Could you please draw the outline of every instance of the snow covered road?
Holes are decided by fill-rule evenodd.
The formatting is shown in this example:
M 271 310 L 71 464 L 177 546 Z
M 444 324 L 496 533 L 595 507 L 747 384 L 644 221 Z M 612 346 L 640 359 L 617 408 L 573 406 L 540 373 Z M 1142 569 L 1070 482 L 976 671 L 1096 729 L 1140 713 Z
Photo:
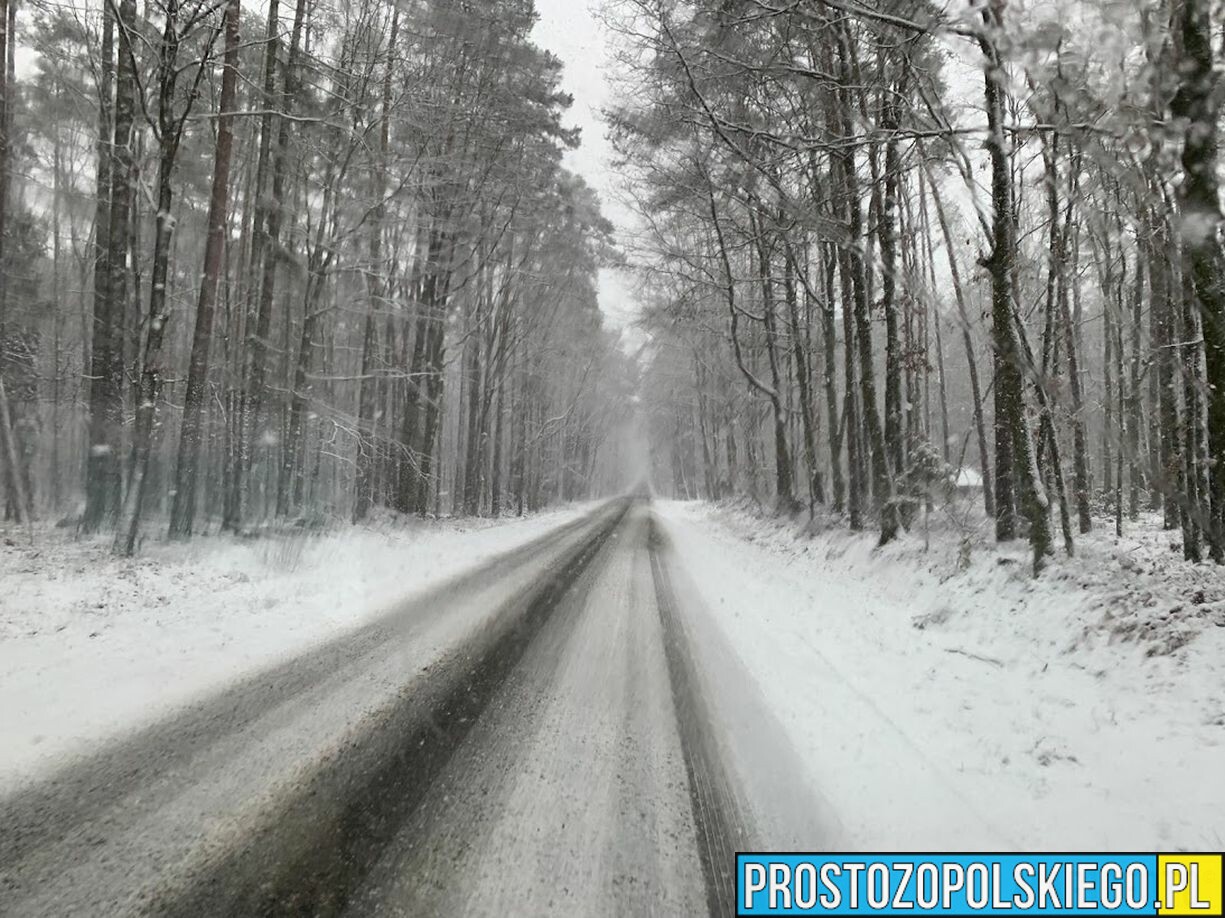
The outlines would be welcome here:
M 390 844 L 354 901 L 353 914 L 447 915 L 524 913 L 569 915 L 698 914 L 704 910 L 705 894 L 681 737 L 676 718 L 648 548 L 649 512 L 640 504 L 632 508 L 606 548 L 580 576 L 412 816 Z
M 560 517 L 528 539 L 292 658 L 274 662 L 124 738 L 109 740 L 0 799 L 0 911 L 7 915 L 497 915 L 730 914 L 735 850 L 1152 849 L 1214 839 L 1221 809 L 1210 778 L 1220 757 L 1217 682 L 1200 695 L 1175 690 L 1219 656 L 1219 629 L 1210 628 L 1172 658 L 1106 640 L 1052 650 L 1058 634 L 1093 628 L 1092 609 L 1066 600 L 1072 571 L 1056 571 L 1038 585 L 995 562 L 937 581 L 915 572 L 922 544 L 896 546 L 889 558 L 838 533 L 796 539 L 778 522 L 747 521 L 712 507 L 626 499 Z M 1160 749 L 1150 742 L 1157 716 L 1194 725 Z M 1118 716 L 1101 718 L 1097 697 L 1108 688 Z M 1027 636 L 1014 629 L 1044 616 L 1048 633 Z M 1178 774 L 1178 785 L 1151 792 L 1164 774 Z M 1182 678 L 1165 695 L 1153 695 L 1166 676 Z
M 320 649 L 264 672 L 0 802 L 0 884 L 10 913 L 26 916 L 77 914 L 505 914 L 692 914 L 728 908 L 729 853 L 752 843 L 753 795 L 725 770 L 722 741 L 709 733 L 708 675 L 695 662 L 694 621 L 671 601 L 665 548 L 646 501 L 615 501 Z

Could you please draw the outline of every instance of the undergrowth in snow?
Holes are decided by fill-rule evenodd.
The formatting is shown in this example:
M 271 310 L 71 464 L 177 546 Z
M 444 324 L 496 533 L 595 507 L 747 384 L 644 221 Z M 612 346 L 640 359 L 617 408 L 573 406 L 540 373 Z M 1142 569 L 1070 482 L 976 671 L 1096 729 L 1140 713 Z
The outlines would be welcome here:
M 875 533 L 853 533 L 831 521 L 779 520 L 748 504 L 670 503 L 659 508 L 683 562 L 753 678 L 786 723 L 817 788 L 838 810 L 849 844 L 882 850 L 1004 846 L 1055 850 L 1220 848 L 1225 842 L 1225 797 L 1219 786 L 1225 767 L 1225 573 L 1211 564 L 1184 563 L 1177 533 L 1161 531 L 1159 517 L 1146 515 L 1115 538 L 1112 521 L 1098 520 L 1094 532 L 1077 538 L 1075 558 L 1059 555 L 1037 580 L 1031 575 L 1027 544 L 994 545 L 988 520 L 966 505 L 919 519 L 899 541 L 879 548 Z

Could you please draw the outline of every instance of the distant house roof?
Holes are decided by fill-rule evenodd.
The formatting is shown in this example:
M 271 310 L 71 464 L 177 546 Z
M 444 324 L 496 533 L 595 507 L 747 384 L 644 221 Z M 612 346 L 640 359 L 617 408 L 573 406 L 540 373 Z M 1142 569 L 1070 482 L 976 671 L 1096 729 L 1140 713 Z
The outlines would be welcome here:
M 983 481 L 981 474 L 977 470 L 968 467 L 964 467 L 958 471 L 955 480 L 955 486 L 960 487 L 973 488 L 982 487 Z

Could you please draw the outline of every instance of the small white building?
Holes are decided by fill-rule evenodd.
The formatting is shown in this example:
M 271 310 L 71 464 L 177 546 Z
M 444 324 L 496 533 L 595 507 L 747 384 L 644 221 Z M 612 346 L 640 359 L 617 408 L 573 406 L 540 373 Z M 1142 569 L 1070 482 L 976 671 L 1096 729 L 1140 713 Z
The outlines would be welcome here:
M 970 467 L 963 467 L 955 474 L 953 482 L 956 492 L 964 495 L 980 493 L 983 486 L 983 479 L 980 472 Z
M 981 488 L 983 483 L 982 475 L 976 470 L 968 467 L 964 467 L 957 472 L 955 480 L 955 485 L 959 488 Z

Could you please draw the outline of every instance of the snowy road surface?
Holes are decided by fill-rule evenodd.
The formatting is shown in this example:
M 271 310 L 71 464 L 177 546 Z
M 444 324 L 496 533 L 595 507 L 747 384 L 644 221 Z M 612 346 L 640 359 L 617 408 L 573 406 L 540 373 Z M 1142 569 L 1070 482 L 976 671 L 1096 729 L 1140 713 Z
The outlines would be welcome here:
M 699 663 L 721 660 L 717 640 L 674 600 L 668 548 L 646 501 L 614 501 L 309 654 L 262 673 L 183 713 L 113 745 L 0 802 L 0 893 L 12 915 L 234 914 L 718 914 L 729 910 L 731 855 L 769 821 L 760 791 L 734 773 L 753 754 L 770 758 L 770 786 L 788 766 L 751 694 L 715 690 L 736 676 Z M 821 842 L 816 826 L 784 824 L 808 807 L 796 782 L 769 833 L 771 843 Z M 736 753 L 709 725 L 739 719 L 755 726 L 737 733 L 753 751 Z

